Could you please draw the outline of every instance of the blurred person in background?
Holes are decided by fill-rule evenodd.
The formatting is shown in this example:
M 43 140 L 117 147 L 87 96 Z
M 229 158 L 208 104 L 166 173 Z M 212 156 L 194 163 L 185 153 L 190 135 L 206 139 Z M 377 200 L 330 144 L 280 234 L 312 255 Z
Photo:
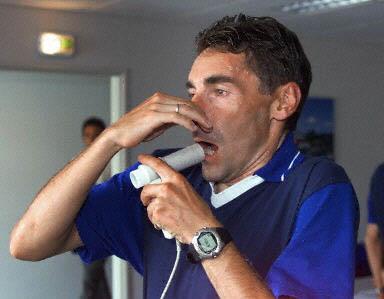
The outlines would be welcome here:
M 379 299 L 384 299 L 384 279 L 383 256 L 384 258 L 383 249 L 384 225 L 384 162 L 377 167 L 372 176 L 370 184 L 370 188 L 368 200 L 368 223 L 365 238 L 365 242 L 368 259 L 373 279 L 373 283 L 376 290 L 377 295 Z

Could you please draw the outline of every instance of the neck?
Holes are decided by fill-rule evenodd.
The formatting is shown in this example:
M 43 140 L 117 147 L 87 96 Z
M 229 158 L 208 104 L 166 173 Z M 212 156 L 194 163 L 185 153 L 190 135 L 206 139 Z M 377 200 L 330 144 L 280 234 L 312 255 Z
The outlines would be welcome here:
M 221 192 L 227 188 L 235 184 L 245 178 L 252 175 L 259 169 L 266 165 L 271 159 L 274 154 L 283 142 L 286 135 L 287 135 L 287 131 L 282 132 L 271 132 L 266 142 L 261 149 L 260 149 L 255 157 L 247 166 L 241 173 L 240 175 L 235 178 L 225 182 L 218 182 L 214 184 L 214 192 L 217 193 Z

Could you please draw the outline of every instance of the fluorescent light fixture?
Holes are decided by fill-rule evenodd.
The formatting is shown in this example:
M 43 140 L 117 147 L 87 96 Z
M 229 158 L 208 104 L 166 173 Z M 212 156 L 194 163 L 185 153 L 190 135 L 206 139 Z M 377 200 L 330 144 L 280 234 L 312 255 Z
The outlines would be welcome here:
M 74 36 L 67 34 L 61 34 L 50 32 L 44 32 L 39 35 L 39 41 L 38 48 L 40 53 L 44 55 L 53 56 L 63 56 L 68 57 L 73 55 L 75 50 L 75 41 Z
M 374 0 L 305 0 L 301 1 L 296 1 L 290 4 L 282 6 L 282 12 L 289 12 L 301 14 L 309 13 L 313 13 L 321 11 L 356 5 L 373 1 Z

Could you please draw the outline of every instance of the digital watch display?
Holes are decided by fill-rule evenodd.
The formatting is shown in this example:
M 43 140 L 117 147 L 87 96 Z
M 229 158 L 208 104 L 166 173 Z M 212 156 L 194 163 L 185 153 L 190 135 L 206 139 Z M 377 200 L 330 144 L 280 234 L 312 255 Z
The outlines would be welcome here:
M 196 233 L 192 240 L 192 243 L 189 245 L 188 254 L 187 256 L 190 262 L 197 263 L 204 259 L 208 259 L 217 257 L 225 246 L 225 245 L 229 243 L 232 239 L 229 233 L 225 228 L 221 227 L 210 228 L 204 227 Z

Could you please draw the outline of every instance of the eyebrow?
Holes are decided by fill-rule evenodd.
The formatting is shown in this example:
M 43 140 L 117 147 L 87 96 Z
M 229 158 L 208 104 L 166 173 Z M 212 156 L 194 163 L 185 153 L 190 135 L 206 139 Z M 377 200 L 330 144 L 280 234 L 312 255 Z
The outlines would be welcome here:
M 219 83 L 231 83 L 236 85 L 236 81 L 233 77 L 222 75 L 214 75 L 205 79 L 204 82 L 205 85 L 211 85 Z M 190 81 L 187 81 L 186 84 L 186 89 L 195 88 L 194 84 Z

